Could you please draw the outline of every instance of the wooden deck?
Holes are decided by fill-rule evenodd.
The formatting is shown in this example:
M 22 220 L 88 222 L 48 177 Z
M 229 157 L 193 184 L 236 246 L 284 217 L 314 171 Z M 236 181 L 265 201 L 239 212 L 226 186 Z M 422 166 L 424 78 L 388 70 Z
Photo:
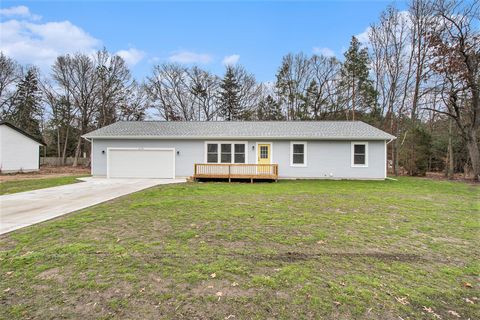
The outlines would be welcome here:
M 251 183 L 255 179 L 278 180 L 278 164 L 194 164 L 194 179 L 210 178 L 211 179 L 228 179 L 229 183 L 233 179 L 250 179 Z

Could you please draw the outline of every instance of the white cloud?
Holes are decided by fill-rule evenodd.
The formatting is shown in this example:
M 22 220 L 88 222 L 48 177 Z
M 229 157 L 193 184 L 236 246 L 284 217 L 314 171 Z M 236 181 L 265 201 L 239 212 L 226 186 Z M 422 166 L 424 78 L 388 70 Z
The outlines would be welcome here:
M 16 6 L 14 7 L 0 9 L 0 16 L 11 17 L 17 17 L 28 18 L 32 20 L 40 20 L 41 16 L 34 14 L 31 13 L 28 7 L 24 6 Z
M 10 20 L 0 23 L 0 51 L 22 63 L 33 64 L 37 65 L 42 68 L 50 65 L 58 55 L 69 53 L 82 52 L 89 53 L 94 51 L 101 45 L 101 41 L 93 37 L 80 28 L 67 21 L 57 22 L 37 23 L 21 20 Z
M 197 63 L 202 64 L 207 64 L 211 62 L 212 60 L 212 56 L 208 54 L 201 54 L 188 51 L 177 51 L 172 54 L 168 59 L 172 62 L 174 62 L 186 64 L 193 64 Z
M 365 45 L 369 43 L 369 34 L 371 30 L 371 27 L 367 27 L 363 32 L 356 35 L 355 36 L 359 41 L 361 43 Z
M 230 65 L 234 65 L 239 62 L 240 56 L 241 55 L 236 54 L 232 54 L 234 55 L 225 56 L 223 60 L 222 59 L 222 64 L 226 66 Z
M 321 48 L 319 47 L 314 47 L 313 49 L 313 53 L 315 54 L 322 55 L 326 57 L 333 57 L 335 56 L 335 52 L 331 49 L 326 47 Z
M 45 71 L 48 71 L 52 64 L 59 55 L 78 52 L 88 54 L 92 54 L 97 50 L 101 48 L 103 44 L 100 40 L 94 37 L 81 28 L 73 24 L 69 21 L 51 22 L 44 22 L 32 21 L 35 15 L 31 13 L 28 7 L 20 6 L 0 10 L 0 15 L 7 17 L 18 16 L 17 20 L 13 18 L 4 21 L 0 21 L 0 50 L 8 56 L 23 64 L 32 64 L 36 65 Z M 116 53 L 123 58 L 129 66 L 133 66 L 145 57 L 145 53 L 134 48 L 124 50 L 120 50 Z
M 144 52 L 134 48 L 131 48 L 127 50 L 121 50 L 117 52 L 116 53 L 116 54 L 124 59 L 127 64 L 131 67 L 135 66 L 136 64 L 144 58 L 145 54 Z

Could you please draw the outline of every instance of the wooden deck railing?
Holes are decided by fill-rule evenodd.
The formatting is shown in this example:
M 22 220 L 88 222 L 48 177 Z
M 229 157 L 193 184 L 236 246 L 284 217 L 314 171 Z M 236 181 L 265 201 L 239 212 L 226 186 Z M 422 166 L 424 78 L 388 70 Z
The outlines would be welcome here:
M 232 179 L 250 179 L 253 183 L 253 179 L 265 179 L 278 180 L 278 164 L 194 164 L 194 179 L 209 178 L 222 179 L 222 178 L 231 180 Z

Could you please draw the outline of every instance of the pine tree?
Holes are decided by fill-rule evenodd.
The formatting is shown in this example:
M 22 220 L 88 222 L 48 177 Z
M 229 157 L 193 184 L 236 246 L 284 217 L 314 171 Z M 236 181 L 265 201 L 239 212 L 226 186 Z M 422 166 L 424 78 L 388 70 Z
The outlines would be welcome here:
M 280 106 L 269 94 L 267 97 L 258 104 L 257 113 L 257 119 L 266 121 L 285 120 L 285 116 L 282 111 Z
M 368 110 L 370 108 L 375 108 L 377 94 L 373 86 L 373 82 L 369 78 L 369 58 L 367 49 L 360 46 L 360 43 L 356 37 L 352 37 L 349 49 L 345 54 L 345 60 L 342 66 L 341 73 L 341 85 L 348 92 L 347 101 L 347 107 L 352 109 L 352 120 L 355 120 L 355 112 Z
M 240 87 L 235 75 L 234 68 L 231 66 L 227 66 L 226 72 L 224 78 L 221 80 L 219 97 L 220 103 L 219 111 L 225 120 L 229 121 L 236 120 L 241 117 L 242 111 L 239 101 Z
M 16 95 L 13 104 L 13 111 L 11 115 L 8 119 L 21 129 L 40 139 L 41 137 L 39 118 L 41 115 L 41 91 L 38 82 L 38 70 L 35 68 L 30 68 L 23 79 L 17 84 Z

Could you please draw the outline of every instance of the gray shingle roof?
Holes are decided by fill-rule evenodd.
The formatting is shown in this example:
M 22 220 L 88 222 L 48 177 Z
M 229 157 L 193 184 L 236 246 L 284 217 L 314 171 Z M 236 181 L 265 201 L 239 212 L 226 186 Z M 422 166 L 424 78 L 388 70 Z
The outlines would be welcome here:
M 121 121 L 83 135 L 87 138 L 133 138 L 188 139 L 231 139 L 242 138 L 294 139 L 343 140 L 389 140 L 395 137 L 379 129 L 360 121 L 274 121 L 240 122 L 213 121 L 207 122 L 177 122 L 155 121 L 137 121 L 131 122 Z

